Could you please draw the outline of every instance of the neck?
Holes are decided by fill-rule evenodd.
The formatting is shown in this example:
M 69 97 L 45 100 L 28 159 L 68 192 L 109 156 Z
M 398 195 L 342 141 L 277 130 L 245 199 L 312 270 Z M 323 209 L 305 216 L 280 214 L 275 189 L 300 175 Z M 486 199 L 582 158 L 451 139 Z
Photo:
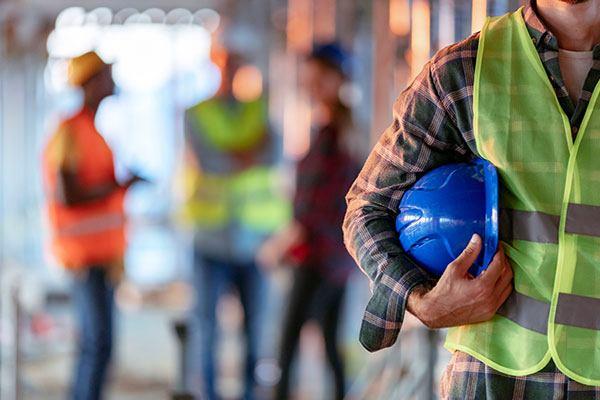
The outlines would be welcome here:
M 560 48 L 573 51 L 590 51 L 596 44 L 600 43 L 600 0 L 589 0 L 585 2 L 577 4 L 571 4 L 558 0 L 537 0 L 536 5 L 538 14 L 544 21 L 552 33 L 556 36 Z
M 339 115 L 338 116 L 339 108 L 339 103 L 331 103 L 323 101 L 313 104 L 312 110 L 313 120 L 313 124 L 323 126 L 335 121 Z
M 95 99 L 86 98 L 84 101 L 84 104 L 85 108 L 89 110 L 95 115 L 99 107 L 101 100 Z
M 225 77 L 223 77 L 220 85 L 216 93 L 216 96 L 223 98 L 228 98 L 233 97 L 232 83 L 228 81 L 227 81 Z

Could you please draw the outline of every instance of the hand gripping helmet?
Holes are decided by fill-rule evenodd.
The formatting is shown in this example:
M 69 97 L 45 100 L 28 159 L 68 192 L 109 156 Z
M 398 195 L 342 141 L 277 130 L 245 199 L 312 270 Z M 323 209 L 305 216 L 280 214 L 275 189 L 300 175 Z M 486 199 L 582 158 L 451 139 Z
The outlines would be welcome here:
M 469 271 L 475 277 L 487 268 L 497 249 L 498 243 L 498 179 L 495 167 L 490 163 L 482 159 L 477 159 L 472 162 L 445 165 L 428 172 L 403 194 L 399 208 L 399 213 L 396 219 L 396 227 L 402 247 L 420 266 L 435 276 L 440 276 L 448 265 L 461 253 L 468 243 L 473 233 L 479 234 L 483 241 L 482 250 L 478 258 Z

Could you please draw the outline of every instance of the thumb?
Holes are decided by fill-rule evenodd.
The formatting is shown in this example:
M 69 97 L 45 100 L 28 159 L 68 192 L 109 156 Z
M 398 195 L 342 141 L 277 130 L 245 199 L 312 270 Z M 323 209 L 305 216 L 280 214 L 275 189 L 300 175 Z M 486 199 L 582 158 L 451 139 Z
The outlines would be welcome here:
M 455 259 L 451 265 L 453 267 L 452 270 L 462 276 L 466 275 L 467 272 L 476 260 L 481 250 L 482 246 L 482 239 L 478 234 L 474 234 L 466 247 L 459 256 Z

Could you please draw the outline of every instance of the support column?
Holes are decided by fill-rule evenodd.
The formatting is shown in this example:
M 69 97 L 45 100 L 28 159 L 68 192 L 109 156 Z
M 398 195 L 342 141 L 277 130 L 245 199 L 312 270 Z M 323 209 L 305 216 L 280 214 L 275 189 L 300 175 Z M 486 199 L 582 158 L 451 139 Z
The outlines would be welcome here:
M 423 67 L 428 61 L 430 57 L 431 46 L 430 37 L 430 16 L 431 10 L 429 0 L 413 0 L 411 13 L 412 17 L 412 23 L 410 53 L 411 80 L 415 78 L 421 71 Z
M 314 24 L 314 42 L 329 42 L 336 39 L 336 0 L 313 0 L 314 2 L 313 6 Z
M 395 54 L 396 52 L 395 39 L 390 30 L 389 19 L 390 21 L 390 11 L 389 0 L 372 0 L 372 28 L 373 44 L 372 67 L 372 110 L 371 141 L 375 143 L 391 122 L 391 112 L 395 95 L 391 89 L 395 86 L 394 77 Z
M 301 58 L 311 50 L 314 37 L 314 24 L 313 1 L 299 0 L 289 0 L 287 12 L 287 41 L 285 86 L 284 113 L 283 117 L 284 145 L 284 151 L 286 155 L 294 159 L 300 157 L 308 150 L 310 143 L 310 109 L 307 101 L 298 90 L 298 77 Z
M 474 33 L 482 29 L 487 13 L 487 0 L 472 0 L 471 26 L 471 32 Z

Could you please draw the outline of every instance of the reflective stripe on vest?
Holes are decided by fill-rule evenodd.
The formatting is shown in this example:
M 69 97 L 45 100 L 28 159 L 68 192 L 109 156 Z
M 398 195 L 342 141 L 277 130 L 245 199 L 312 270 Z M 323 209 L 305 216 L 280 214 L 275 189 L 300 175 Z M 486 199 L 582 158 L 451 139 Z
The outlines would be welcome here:
M 514 240 L 523 240 L 540 243 L 558 243 L 558 229 L 560 218 L 559 216 L 552 215 L 541 212 L 513 210 L 509 209 L 502 209 L 500 212 L 500 221 L 499 223 L 501 239 L 505 241 Z
M 229 178 L 214 174 L 206 174 L 198 170 L 196 166 L 186 165 L 182 172 L 183 181 L 186 199 L 183 211 L 184 216 L 190 221 L 203 228 L 212 230 L 221 229 L 229 223 L 230 215 L 228 194 Z
M 600 299 L 596 298 L 559 292 L 555 317 L 555 322 L 562 325 L 577 327 L 596 330 L 600 330 Z M 550 304 L 514 291 L 497 312 L 500 315 L 509 319 L 524 328 L 544 334 L 548 331 L 548 317 L 550 309 Z
M 552 360 L 563 374 L 582 384 L 600 386 L 600 260 L 600 191 L 596 189 L 600 180 L 600 83 L 591 96 L 577 136 L 574 141 L 569 120 L 561 106 L 525 24 L 521 11 L 488 20 L 480 35 L 475 70 L 473 97 L 473 131 L 478 153 L 497 167 L 501 183 L 500 204 L 500 224 L 503 247 L 514 271 L 514 292 L 491 321 L 450 329 L 446 345 L 451 349 L 467 352 L 496 370 L 506 374 L 519 376 L 532 374 L 541 370 Z
M 511 240 L 523 240 L 540 243 L 558 243 L 558 232 L 560 216 L 547 214 L 542 212 L 513 210 L 509 209 L 502 209 L 500 212 L 500 220 L 501 238 L 506 241 Z M 574 204 L 572 203 L 568 205 L 567 212 L 565 230 L 568 233 L 600 237 L 600 207 L 581 204 Z
M 242 172 L 236 175 L 233 179 L 231 187 L 232 195 L 235 200 L 234 211 L 237 218 L 244 226 L 257 231 L 267 233 L 272 232 L 280 228 L 291 219 L 291 204 L 278 189 L 278 183 L 277 170 L 265 167 L 255 167 Z
M 581 204 L 574 204 L 572 203 L 568 205 L 566 220 L 565 231 L 568 233 L 600 237 L 600 206 L 593 206 Z
M 557 306 L 555 317 L 555 322 L 560 324 L 565 325 L 589 329 L 600 330 L 600 299 L 591 297 L 565 293 L 559 293 L 558 297 Z
M 548 317 L 550 308 L 550 304 L 522 294 L 514 290 L 507 300 L 496 313 L 509 319 L 522 327 L 542 334 L 546 334 L 548 326 Z
M 108 213 L 110 214 L 96 215 L 82 219 L 74 223 L 64 226 L 62 226 L 54 232 L 61 237 L 87 235 L 122 228 L 125 222 L 123 214 L 118 213 Z
M 280 228 L 291 219 L 291 204 L 278 189 L 277 170 L 266 167 L 255 167 L 230 176 L 197 173 L 198 175 L 190 184 L 193 188 L 187 189 L 191 193 L 185 207 L 185 215 L 201 229 L 216 230 L 225 228 L 229 223 L 239 223 L 242 227 L 262 233 L 270 233 Z

